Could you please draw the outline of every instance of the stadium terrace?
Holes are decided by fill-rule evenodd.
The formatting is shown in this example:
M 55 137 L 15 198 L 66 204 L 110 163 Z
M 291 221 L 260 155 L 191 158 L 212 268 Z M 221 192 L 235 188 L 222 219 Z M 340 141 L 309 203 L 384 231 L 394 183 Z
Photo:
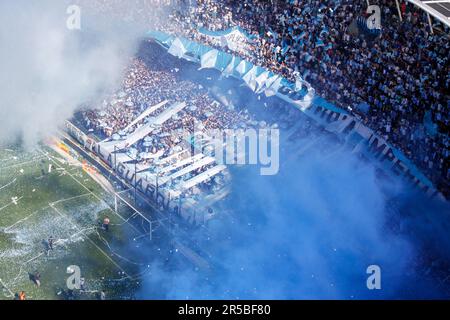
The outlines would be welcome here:
M 0 106 L 6 143 L 0 147 L 0 299 L 192 299 L 429 299 L 450 297 L 449 176 L 450 45 L 448 15 L 450 1 L 390 0 L 240 0 L 185 0 L 163 1 L 133 0 L 72 0 L 69 8 L 47 1 L 41 6 L 0 2 L 5 21 L 23 34 L 6 36 L 5 85 Z M 262 314 L 270 310 L 271 302 L 264 304 L 232 305 L 224 313 Z M 216 308 L 186 304 L 175 307 L 178 314 L 212 317 Z M 36 37 L 28 15 L 41 17 L 49 12 Z M 75 29 L 61 23 L 63 15 L 80 23 Z
M 398 8 L 393 1 L 380 1 L 373 3 L 381 7 L 381 32 L 369 32 L 363 23 L 370 14 L 365 12 L 366 1 L 288 1 L 282 2 L 242 1 L 237 4 L 229 1 L 219 3 L 209 0 L 200 0 L 191 5 L 183 3 L 183 10 L 164 8 L 171 13 L 167 19 L 158 19 L 153 12 L 133 13 L 132 20 L 139 22 L 154 20 L 159 31 L 176 36 L 181 36 L 230 53 L 282 76 L 293 83 L 300 77 L 312 85 L 316 92 L 342 110 L 361 120 L 371 130 L 403 154 L 446 196 L 449 192 L 449 173 L 448 166 L 449 146 L 448 135 L 449 89 L 450 79 L 446 67 L 449 57 L 448 27 L 430 19 L 422 9 L 406 1 L 401 1 Z M 94 1 L 84 5 L 100 11 L 114 11 L 114 5 L 107 9 L 100 3 Z M 233 45 L 233 39 L 239 39 L 240 45 Z M 434 22 L 430 30 L 430 21 Z M 383 67 L 387 72 L 380 72 Z
M 300 2 L 288 7 L 281 4 L 273 9 L 282 25 L 275 25 L 264 4 L 218 6 L 212 1 L 200 1 L 198 6 L 189 8 L 184 15 L 178 12 L 169 23 L 172 27 L 162 24 L 159 31 L 150 32 L 148 36 L 165 50 L 154 54 L 150 44 L 134 59 L 123 84 L 123 89 L 94 111 L 84 111 L 80 122 L 86 133 L 98 138 L 92 139 L 84 136 L 71 124 L 67 126 L 99 153 L 121 175 L 165 208 L 182 212 L 185 218 L 196 223 L 204 223 L 205 217 L 188 211 L 193 208 L 202 213 L 227 194 L 230 177 L 226 165 L 217 162 L 206 131 L 213 130 L 278 127 L 278 123 L 269 118 L 259 123 L 247 109 L 238 109 L 226 99 L 227 93 L 212 92 L 207 82 L 183 79 L 180 75 L 185 64 L 198 63 L 203 70 L 212 68 L 221 72 L 220 76 L 207 74 L 198 75 L 204 79 L 235 77 L 243 81 L 256 95 L 275 96 L 296 107 L 333 134 L 346 135 L 346 144 L 361 151 L 365 157 L 379 163 L 384 170 L 403 177 L 432 196 L 438 194 L 433 182 L 445 193 L 447 189 L 436 170 L 445 170 L 444 158 L 448 151 L 448 144 L 439 121 L 445 121 L 445 94 L 434 91 L 435 102 L 427 112 L 412 111 L 415 119 L 401 120 L 399 130 L 395 130 L 393 121 L 379 120 L 376 114 L 380 101 L 343 87 L 345 72 L 339 68 L 340 62 L 336 60 L 340 45 L 335 38 L 337 34 L 327 15 L 344 18 L 348 12 L 362 8 L 359 4 L 347 4 L 326 12 L 326 5 L 304 7 Z M 404 114 L 409 101 L 401 98 L 401 92 L 415 89 L 397 81 L 400 100 L 382 82 L 378 86 L 383 92 L 379 94 L 384 110 L 390 105 L 392 116 L 398 117 L 399 111 Z M 419 113 L 426 118 L 421 135 L 411 131 Z M 362 30 L 359 39 L 365 39 L 360 48 L 353 46 L 353 53 L 369 47 L 372 35 L 365 35 Z M 338 96 L 330 96 L 323 81 L 325 73 L 335 69 L 327 78 L 335 80 L 330 88 Z M 263 13 L 266 31 L 262 33 L 254 16 Z M 418 163 L 416 158 L 428 153 L 421 147 L 436 148 L 431 154 L 434 161 L 427 155 Z M 348 47 L 351 30 L 347 29 L 339 37 Z M 306 15 L 315 17 L 303 32 L 302 17 Z M 410 151 L 410 142 L 404 143 L 408 136 L 414 137 L 412 143 L 418 144 L 417 153 Z M 354 67 L 361 71 L 361 61 L 350 61 L 347 69 Z M 408 7 L 402 14 L 409 16 L 415 9 Z M 184 59 L 179 61 L 165 58 L 166 54 Z M 377 86 L 373 79 L 369 79 L 367 88 Z M 187 39 L 171 32 L 180 29 Z M 159 70 L 149 65 L 159 59 Z M 385 38 L 385 47 L 396 39 Z M 445 57 L 440 58 L 436 67 L 440 68 Z M 415 104 L 430 105 L 421 102 L 418 96 Z M 322 101 L 317 92 L 329 100 Z M 196 141 L 202 141 L 207 145 L 196 145 Z M 303 52 L 309 48 L 314 48 L 312 53 Z M 289 18 L 289 13 L 295 13 L 296 18 Z M 196 122 L 201 123 L 200 128 L 194 128 Z M 399 70 L 392 68 L 392 76 Z M 218 19 L 209 17 L 213 12 Z M 292 31 L 291 37 L 284 28 Z M 379 129 L 380 123 L 387 125 Z M 397 79 L 406 77 L 398 74 Z M 438 78 L 440 73 L 432 72 Z

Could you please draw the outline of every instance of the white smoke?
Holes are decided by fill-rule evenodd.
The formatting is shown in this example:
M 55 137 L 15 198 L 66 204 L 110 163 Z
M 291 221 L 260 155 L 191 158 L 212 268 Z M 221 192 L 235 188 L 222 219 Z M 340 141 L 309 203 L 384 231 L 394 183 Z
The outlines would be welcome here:
M 88 14 L 81 9 L 81 30 L 69 30 L 65 24 L 70 15 L 66 12 L 70 3 L 65 1 L 17 1 L 7 0 L 0 2 L 0 18 L 3 26 L 0 30 L 0 144 L 21 139 L 27 146 L 31 146 L 41 139 L 54 132 L 63 121 L 71 116 L 80 104 L 99 98 L 100 94 L 112 89 L 118 84 L 125 66 L 136 47 L 138 37 L 131 29 L 125 33 L 113 24 L 95 19 L 89 19 Z

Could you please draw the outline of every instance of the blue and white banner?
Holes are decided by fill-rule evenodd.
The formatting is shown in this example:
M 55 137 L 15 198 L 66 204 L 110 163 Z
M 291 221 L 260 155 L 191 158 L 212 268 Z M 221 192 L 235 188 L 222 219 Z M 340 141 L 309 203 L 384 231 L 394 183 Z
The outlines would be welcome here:
M 248 35 L 244 30 L 239 27 L 235 27 L 222 31 L 212 31 L 202 28 L 199 31 L 200 33 L 209 38 L 209 39 L 214 45 L 219 46 L 223 48 L 229 48 L 231 51 L 243 53 L 247 53 L 252 52 L 251 47 L 253 43 L 253 36 Z
M 222 72 L 222 76 L 230 76 L 242 80 L 251 90 L 257 94 L 265 93 L 266 96 L 276 96 L 291 104 L 322 125 L 327 131 L 335 133 L 343 137 L 353 152 L 357 153 L 371 160 L 379 168 L 385 172 L 401 177 L 430 196 L 436 196 L 443 197 L 435 188 L 430 180 L 408 159 L 399 150 L 395 148 L 352 115 L 322 98 L 315 95 L 315 91 L 308 82 L 299 77 L 295 84 L 280 76 L 240 58 L 204 45 L 181 38 L 173 37 L 169 38 L 166 34 L 159 32 L 149 32 L 148 36 L 157 41 L 160 45 L 169 50 L 173 45 L 178 49 L 181 42 L 186 51 L 183 58 L 201 64 L 201 68 L 213 68 Z M 178 56 L 179 50 L 172 50 L 171 54 Z

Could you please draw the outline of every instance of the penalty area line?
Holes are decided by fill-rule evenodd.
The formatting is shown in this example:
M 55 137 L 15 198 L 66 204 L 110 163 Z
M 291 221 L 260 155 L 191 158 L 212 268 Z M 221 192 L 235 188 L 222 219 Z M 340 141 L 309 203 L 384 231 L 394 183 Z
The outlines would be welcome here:
M 33 212 L 29 215 L 17 221 L 11 225 L 7 227 L 5 227 L 4 231 L 7 232 L 11 229 L 13 228 L 17 225 L 27 220 L 31 217 L 39 212 L 49 208 L 49 206 L 45 206 Z M 53 204 L 57 204 L 75 199 L 91 195 L 90 193 L 86 193 L 81 195 L 68 198 L 61 199 L 54 202 L 51 203 Z
M 64 219 L 67 221 L 76 228 L 79 232 L 83 234 L 89 242 L 93 245 L 108 259 L 120 270 L 129 278 L 132 279 L 130 275 L 119 265 L 102 249 L 87 235 L 82 232 L 83 230 L 75 223 L 65 214 L 61 212 L 57 209 L 51 204 L 49 204 L 50 207 Z
M 44 156 L 39 156 L 41 157 L 35 158 L 35 159 L 12 165 L 3 167 L 0 167 L 0 169 L 1 171 L 6 170 L 8 169 L 17 167 L 26 165 L 32 163 L 34 163 L 45 158 Z

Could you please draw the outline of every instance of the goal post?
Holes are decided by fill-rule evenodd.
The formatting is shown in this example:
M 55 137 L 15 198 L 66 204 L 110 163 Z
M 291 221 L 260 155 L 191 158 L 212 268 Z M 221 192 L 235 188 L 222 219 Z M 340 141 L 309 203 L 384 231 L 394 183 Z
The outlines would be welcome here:
M 166 219 L 157 219 L 153 217 L 149 213 L 153 209 L 145 207 L 145 203 L 133 203 L 135 197 L 133 188 L 122 190 L 123 191 L 114 192 L 113 196 L 114 198 L 114 206 L 113 206 L 115 213 L 122 217 L 126 221 L 138 228 L 146 234 L 151 241 L 153 238 L 153 234 L 156 229 L 161 226 L 161 222 Z

